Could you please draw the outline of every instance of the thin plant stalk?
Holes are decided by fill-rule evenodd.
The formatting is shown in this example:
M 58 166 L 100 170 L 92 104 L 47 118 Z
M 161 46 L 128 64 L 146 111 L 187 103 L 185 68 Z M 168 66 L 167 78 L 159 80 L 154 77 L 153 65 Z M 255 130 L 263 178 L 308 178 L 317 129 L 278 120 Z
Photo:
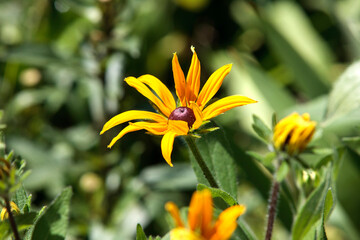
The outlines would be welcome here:
M 273 182 L 273 184 L 271 190 L 271 194 L 269 199 L 268 214 L 268 218 L 267 227 L 266 231 L 265 240 L 271 240 L 273 229 L 274 224 L 276 216 L 277 204 L 279 193 L 280 187 L 280 183 L 275 179 Z
M 195 142 L 192 136 L 186 136 L 185 139 L 189 147 L 201 169 L 205 177 L 208 181 L 211 187 L 215 188 L 219 188 L 219 187 L 215 179 L 210 170 L 206 164 Z
M 282 160 L 282 159 L 277 152 L 276 163 L 276 167 L 273 176 L 273 181 L 269 198 L 268 213 L 268 218 L 266 231 L 265 240 L 271 240 L 274 225 L 277 211 L 277 206 L 279 195 L 280 188 L 280 184 L 277 180 L 277 173 Z
M 4 197 L 5 202 L 5 206 L 7 210 L 9 222 L 14 235 L 14 239 L 16 240 L 20 240 L 21 239 L 18 231 L 17 226 L 12 213 L 11 208 L 10 202 L 8 198 L 9 197 Z

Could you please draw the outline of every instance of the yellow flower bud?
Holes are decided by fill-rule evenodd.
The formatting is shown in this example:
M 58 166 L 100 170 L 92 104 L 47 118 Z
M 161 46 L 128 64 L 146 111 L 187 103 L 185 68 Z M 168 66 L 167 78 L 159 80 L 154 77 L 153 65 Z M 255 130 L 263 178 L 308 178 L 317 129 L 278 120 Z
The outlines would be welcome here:
M 296 112 L 284 118 L 279 122 L 275 126 L 273 138 L 274 146 L 277 150 L 282 150 L 288 152 L 289 155 L 294 155 L 299 153 L 303 151 L 312 138 L 315 131 L 316 122 L 310 120 L 310 115 L 307 113 L 300 115 Z

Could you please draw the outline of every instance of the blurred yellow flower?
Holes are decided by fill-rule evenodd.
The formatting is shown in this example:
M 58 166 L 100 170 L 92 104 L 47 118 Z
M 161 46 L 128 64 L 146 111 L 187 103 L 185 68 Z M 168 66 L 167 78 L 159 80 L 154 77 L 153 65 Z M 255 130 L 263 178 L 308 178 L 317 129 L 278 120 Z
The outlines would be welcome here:
M 127 111 L 119 114 L 110 119 L 104 126 L 100 134 L 102 134 L 112 128 L 122 123 L 134 120 L 142 120 L 144 121 L 131 122 L 114 138 L 108 146 L 110 148 L 121 138 L 127 133 L 140 130 L 145 130 L 154 135 L 164 135 L 161 142 L 162 155 L 169 165 L 173 166 L 171 162 L 171 154 L 175 137 L 189 134 L 200 127 L 204 122 L 236 107 L 258 102 L 247 97 L 241 96 L 228 96 L 208 105 L 209 100 L 215 95 L 222 84 L 224 78 L 230 72 L 232 65 L 230 64 L 224 66 L 215 71 L 209 78 L 200 92 L 200 62 L 195 51 L 194 47 L 192 47 L 193 54 L 191 64 L 186 79 L 178 61 L 176 53 L 173 55 L 172 66 L 176 92 L 179 99 L 178 107 L 173 96 L 168 88 L 158 79 L 151 75 L 143 75 L 138 78 L 132 77 L 125 78 L 125 82 L 136 89 L 140 93 L 150 100 L 159 113 L 155 113 L 146 111 L 134 110 Z
M 186 227 L 185 225 L 180 217 L 179 210 L 175 204 L 171 202 L 166 203 L 165 208 L 172 216 L 175 222 L 176 228 L 170 231 L 171 240 L 226 240 L 230 238 L 237 226 L 237 218 L 246 212 L 246 207 L 243 205 L 236 205 L 228 208 L 221 213 L 216 221 L 213 223 L 213 206 L 211 194 L 209 190 L 204 190 L 202 191 L 198 191 L 193 194 L 188 211 L 188 224 Z
M 300 115 L 296 112 L 286 117 L 276 124 L 273 137 L 274 147 L 279 150 L 283 150 L 287 151 L 291 155 L 293 155 L 302 152 L 310 141 L 315 131 L 316 122 L 310 120 L 310 115 L 307 113 Z
M 2 221 L 8 218 L 8 212 L 6 208 L 7 207 L 3 207 L 1 213 L 0 212 L 0 217 L 1 221 Z M 11 211 L 16 213 L 20 213 L 20 210 L 16 204 L 12 201 L 10 202 L 11 210 Z

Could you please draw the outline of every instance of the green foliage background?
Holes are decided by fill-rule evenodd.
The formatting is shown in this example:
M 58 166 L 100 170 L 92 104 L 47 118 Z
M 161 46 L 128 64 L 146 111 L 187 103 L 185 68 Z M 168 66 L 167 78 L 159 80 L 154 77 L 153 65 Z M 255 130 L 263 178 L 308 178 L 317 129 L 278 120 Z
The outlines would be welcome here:
M 124 77 L 151 74 L 159 78 L 173 91 L 174 87 L 171 68 L 172 53 L 177 52 L 184 71 L 189 68 L 191 56 L 190 46 L 194 44 L 202 65 L 202 84 L 215 69 L 232 62 L 233 67 L 217 97 L 241 93 L 260 102 L 233 110 L 215 119 L 217 123 L 224 130 L 236 163 L 238 202 L 247 205 L 247 214 L 242 218 L 253 230 L 256 236 L 262 238 L 264 229 L 267 197 L 270 187 L 270 172 L 245 151 L 251 150 L 260 153 L 267 153 L 251 126 L 254 113 L 270 127 L 273 111 L 281 118 L 294 111 L 309 112 L 312 118 L 319 122 L 313 145 L 325 148 L 345 147 L 346 151 L 336 173 L 336 206 L 325 226 L 328 239 L 358 239 L 360 226 L 359 161 L 360 107 L 360 62 L 355 63 L 360 55 L 360 2 L 356 0 L 287 1 L 243 0 L 216 1 L 206 0 L 54 0 L 0 0 L 0 108 L 5 111 L 3 121 L 7 126 L 5 134 L 8 149 L 13 149 L 24 158 L 32 172 L 25 182 L 25 188 L 32 193 L 33 207 L 47 205 L 67 186 L 72 186 L 73 194 L 70 209 L 69 239 L 125 239 L 134 239 L 138 222 L 143 227 L 146 235 L 163 236 L 169 231 L 168 217 L 164 209 L 164 203 L 170 200 L 186 207 L 197 183 L 195 174 L 191 167 L 185 143 L 179 139 L 174 144 L 173 160 L 174 168 L 170 168 L 161 157 L 160 138 L 138 132 L 127 135 L 109 151 L 106 146 L 122 127 L 117 128 L 102 136 L 98 135 L 104 123 L 117 113 L 132 109 L 151 110 L 151 105 L 139 94 L 123 82 Z M 291 202 L 284 198 L 279 205 L 279 220 L 276 224 L 274 239 L 288 239 L 294 221 L 291 211 Z M 323 186 L 311 195 L 321 194 L 332 204 L 333 195 Z M 309 194 L 317 185 L 313 181 L 309 187 Z M 318 160 L 309 158 L 308 162 L 313 165 Z

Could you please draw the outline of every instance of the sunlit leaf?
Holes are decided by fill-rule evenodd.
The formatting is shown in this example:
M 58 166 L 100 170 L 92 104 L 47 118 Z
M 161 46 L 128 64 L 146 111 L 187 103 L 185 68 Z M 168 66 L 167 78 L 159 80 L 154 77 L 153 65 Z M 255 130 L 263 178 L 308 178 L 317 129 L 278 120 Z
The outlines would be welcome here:
M 219 185 L 220 189 L 226 192 L 233 197 L 236 198 L 237 194 L 236 174 L 235 170 L 235 166 L 232 153 L 226 138 L 223 131 L 220 129 L 204 135 L 196 141 L 196 145 L 197 145 L 204 160 L 210 170 L 217 181 Z M 204 184 L 209 186 L 209 184 L 194 157 L 192 153 L 190 153 L 190 157 L 191 163 L 193 167 L 199 182 Z
M 69 216 L 70 200 L 72 195 L 72 191 L 70 187 L 64 189 L 62 193 L 48 206 L 34 224 L 32 231 L 30 231 L 26 238 L 27 239 L 38 240 L 36 239 L 53 240 L 65 239 L 66 234 L 69 223 Z
M 331 174 L 328 170 L 327 176 L 324 180 L 319 187 L 316 188 L 308 198 L 305 203 L 301 208 L 296 218 L 292 231 L 292 239 L 297 240 L 304 239 L 306 235 L 315 236 L 316 230 L 322 224 L 321 219 L 322 218 L 324 202 L 328 193 L 328 190 L 331 185 Z
M 138 224 L 136 230 L 136 240 L 147 240 L 147 238 L 140 224 Z

